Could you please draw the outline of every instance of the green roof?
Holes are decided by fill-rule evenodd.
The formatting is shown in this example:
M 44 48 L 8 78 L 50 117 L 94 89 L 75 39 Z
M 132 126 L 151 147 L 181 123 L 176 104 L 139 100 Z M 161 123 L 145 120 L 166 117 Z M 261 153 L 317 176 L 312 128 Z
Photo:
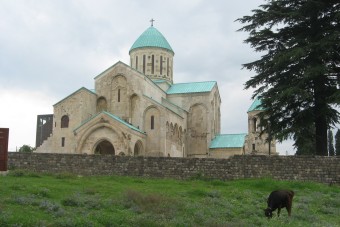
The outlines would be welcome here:
M 246 133 L 241 133 L 239 134 L 222 134 L 216 135 L 216 136 L 212 141 L 210 145 L 210 148 L 240 148 L 244 146 L 245 141 Z
M 117 116 L 111 113 L 104 111 L 101 112 L 89 118 L 83 122 L 77 127 L 72 131 L 76 131 L 77 130 L 85 124 L 89 122 L 96 117 L 101 114 L 104 114 L 110 117 L 126 126 L 131 129 L 135 131 L 139 132 L 143 134 L 145 134 L 146 133 L 142 131 L 138 128 L 126 122 Z
M 250 107 L 247 112 L 255 111 L 257 110 L 259 111 L 264 110 L 262 109 L 264 108 L 260 107 L 261 103 L 261 101 L 257 96 L 254 101 Z
M 146 133 L 140 130 L 140 129 L 128 123 L 117 116 L 111 113 L 104 111 L 103 112 L 103 113 L 118 121 L 126 126 L 131 129 L 139 132 L 144 134 Z
M 210 92 L 215 85 L 216 83 L 216 81 L 210 81 L 206 82 L 200 82 L 184 83 L 180 83 L 174 84 L 168 89 L 166 93 L 169 94 L 176 94 L 193 93 Z
M 155 27 L 151 26 L 139 36 L 139 37 L 134 43 L 130 49 L 129 53 L 130 52 L 135 49 L 147 47 L 153 47 L 162 48 L 172 52 L 173 54 L 174 52 L 171 47 L 167 40 L 165 38 Z

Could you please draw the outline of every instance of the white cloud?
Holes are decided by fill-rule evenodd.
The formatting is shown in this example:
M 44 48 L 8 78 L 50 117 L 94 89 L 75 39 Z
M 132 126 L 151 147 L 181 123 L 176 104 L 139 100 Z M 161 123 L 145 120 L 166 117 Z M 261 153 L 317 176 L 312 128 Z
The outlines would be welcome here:
M 52 105 L 81 87 L 94 88 L 93 78 L 119 60 L 129 64 L 128 51 L 135 40 L 150 24 L 149 20 L 154 17 L 155 21 L 154 25 L 167 39 L 175 52 L 174 63 L 174 83 L 217 80 L 222 100 L 222 133 L 230 133 L 247 132 L 247 110 L 251 102 L 251 91 L 244 90 L 244 82 L 254 74 L 246 70 L 241 70 L 241 64 L 254 60 L 259 56 L 248 46 L 242 42 L 248 34 L 235 31 L 243 25 L 233 21 L 247 14 L 263 2 L 262 0 L 247 1 L 243 0 L 233 2 L 212 0 L 165 1 L 147 0 L 143 1 L 129 0 L 87 0 L 81 1 L 64 0 L 56 1 L 48 0 L 44 1 L 30 0 L 24 1 L 12 0 L 0 2 L 0 39 L 0 84 L 3 88 L 0 92 L 0 100 L 6 107 L 5 111 L 0 112 L 0 127 L 10 127 L 10 149 L 26 144 L 34 145 L 35 139 L 36 115 L 52 113 Z
M 9 151 L 14 151 L 19 148 L 25 144 L 35 147 L 35 138 L 37 115 L 42 114 L 49 114 L 53 113 L 52 105 L 55 101 L 55 99 L 47 96 L 47 94 L 43 92 L 22 90 L 20 89 L 10 89 L 0 88 L 0 98 L 2 107 L 0 113 L 0 127 L 5 128 L 9 128 Z

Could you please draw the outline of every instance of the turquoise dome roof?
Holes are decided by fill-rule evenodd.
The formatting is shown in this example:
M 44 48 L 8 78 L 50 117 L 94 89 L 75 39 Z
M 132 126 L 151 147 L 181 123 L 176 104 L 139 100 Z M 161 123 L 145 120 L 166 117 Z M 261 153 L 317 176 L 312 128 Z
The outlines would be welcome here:
M 133 50 L 135 49 L 147 47 L 153 47 L 162 48 L 172 52 L 174 55 L 174 52 L 171 47 L 167 40 L 165 38 L 155 27 L 151 26 L 146 30 L 144 31 L 134 43 L 130 49 L 129 53 Z

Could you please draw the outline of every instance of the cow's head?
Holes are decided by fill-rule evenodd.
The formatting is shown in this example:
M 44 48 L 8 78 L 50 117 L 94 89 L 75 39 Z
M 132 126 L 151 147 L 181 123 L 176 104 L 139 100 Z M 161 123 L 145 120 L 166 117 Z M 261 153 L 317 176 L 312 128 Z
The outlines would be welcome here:
M 268 208 L 264 209 L 265 213 L 265 216 L 269 218 L 272 218 L 272 210 L 269 206 Z

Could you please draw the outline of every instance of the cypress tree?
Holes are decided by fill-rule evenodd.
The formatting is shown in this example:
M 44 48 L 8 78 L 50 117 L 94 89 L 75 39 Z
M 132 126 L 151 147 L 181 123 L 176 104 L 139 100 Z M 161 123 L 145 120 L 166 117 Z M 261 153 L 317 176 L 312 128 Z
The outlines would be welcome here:
M 340 156 L 340 130 L 338 129 L 336 134 L 335 137 L 335 151 L 337 156 Z
M 339 113 L 336 106 L 340 104 L 340 82 L 339 78 L 340 70 L 340 0 L 267 0 L 265 4 L 260 5 L 258 9 L 252 10 L 253 15 L 243 17 L 236 20 L 245 25 L 239 31 L 249 32 L 249 36 L 245 41 L 258 52 L 262 52 L 262 58 L 242 65 L 245 69 L 254 71 L 255 75 L 245 83 L 245 89 L 254 88 L 253 99 L 257 96 L 262 100 L 261 106 L 264 110 L 260 117 L 266 116 L 270 122 L 272 134 L 280 141 L 290 138 L 294 139 L 297 146 L 307 147 L 305 144 L 314 143 L 316 155 L 328 155 L 327 142 L 327 129 L 339 122 Z M 312 126 L 310 139 L 306 137 L 302 139 L 306 125 Z
M 333 138 L 333 133 L 331 129 L 329 129 L 328 132 L 328 148 L 329 156 L 334 156 L 335 154 Z

